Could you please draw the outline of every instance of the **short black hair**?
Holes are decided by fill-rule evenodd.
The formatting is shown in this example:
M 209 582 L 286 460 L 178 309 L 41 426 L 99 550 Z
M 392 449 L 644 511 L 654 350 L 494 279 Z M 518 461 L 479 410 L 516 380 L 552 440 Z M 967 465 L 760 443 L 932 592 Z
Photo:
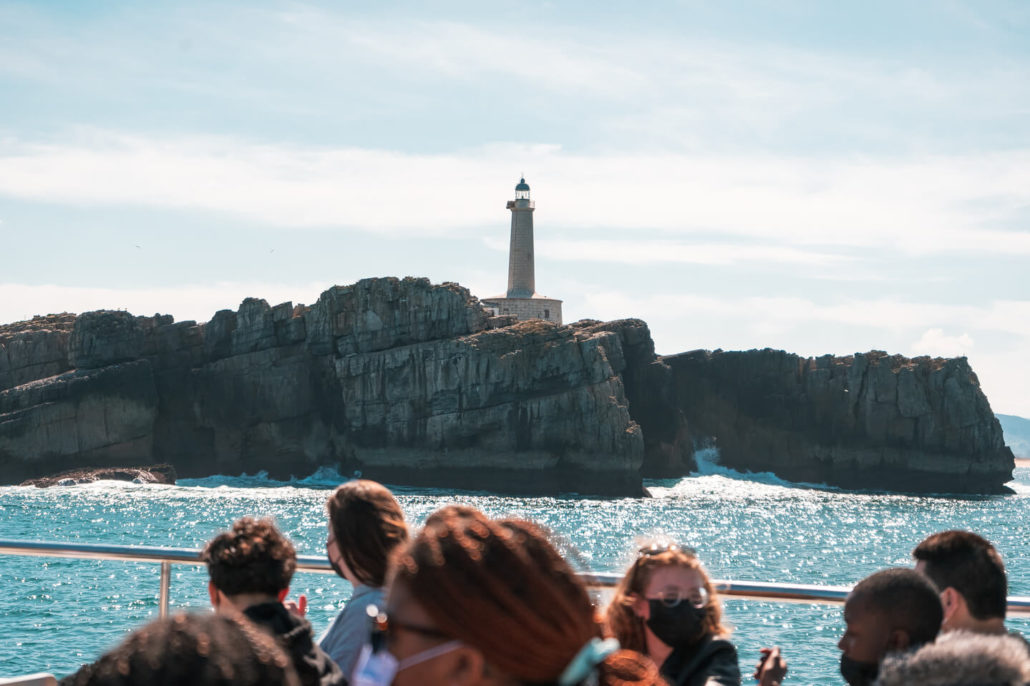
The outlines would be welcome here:
M 269 518 L 257 519 L 245 517 L 234 523 L 232 530 L 218 535 L 208 543 L 201 554 L 201 558 L 207 565 L 210 577 L 215 587 L 227 596 L 232 596 L 247 593 L 277 594 L 288 587 L 296 568 L 296 555 L 294 547 Z
M 912 647 L 933 641 L 938 634 L 943 620 L 943 611 L 937 589 L 926 577 L 912 569 L 904 568 L 890 568 L 875 573 L 865 578 L 855 586 L 848 598 L 848 603 L 856 603 L 867 609 L 887 617 L 892 629 L 900 629 L 907 632 Z
M 951 586 L 962 595 L 972 616 L 977 619 L 1004 618 L 1006 614 L 1008 588 L 1004 564 L 1000 555 L 990 542 L 975 533 L 959 530 L 950 530 L 931 535 L 920 543 L 911 553 L 914 558 L 925 563 L 925 573 L 941 591 Z
M 152 622 L 130 634 L 122 643 L 95 662 L 62 679 L 61 686 L 131 686 L 138 684 L 169 686 L 188 683 L 194 686 L 299 686 L 299 681 L 291 661 L 272 637 L 242 618 L 210 614 L 181 614 Z

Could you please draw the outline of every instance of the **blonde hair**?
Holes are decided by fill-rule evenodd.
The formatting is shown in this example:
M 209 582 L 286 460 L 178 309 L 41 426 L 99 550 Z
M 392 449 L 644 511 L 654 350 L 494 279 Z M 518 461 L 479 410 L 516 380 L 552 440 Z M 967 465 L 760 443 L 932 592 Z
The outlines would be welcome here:
M 630 567 L 616 588 L 613 598 L 606 609 L 604 618 L 606 631 L 619 640 L 623 648 L 647 654 L 644 620 L 635 613 L 632 606 L 636 599 L 645 595 L 645 590 L 657 569 L 671 567 L 695 570 L 700 574 L 707 597 L 705 604 L 706 615 L 702 623 L 705 635 L 728 636 L 732 630 L 730 626 L 722 623 L 721 603 L 708 575 L 698 558 L 692 553 L 673 545 L 663 550 L 652 548 L 653 552 L 645 548 Z

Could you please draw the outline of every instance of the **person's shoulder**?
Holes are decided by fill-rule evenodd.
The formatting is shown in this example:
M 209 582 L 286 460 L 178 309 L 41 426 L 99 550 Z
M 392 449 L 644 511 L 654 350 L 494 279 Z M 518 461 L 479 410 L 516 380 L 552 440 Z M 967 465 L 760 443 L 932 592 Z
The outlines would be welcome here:
M 735 644 L 731 641 L 729 636 L 715 636 L 710 641 L 707 647 L 707 651 L 712 653 L 719 652 L 726 652 L 736 655 L 737 651 Z
M 1010 637 L 1019 640 L 1027 650 L 1030 654 L 1030 643 L 1027 639 L 1022 633 L 1012 630 L 1006 634 Z
M 730 685 L 740 685 L 741 679 L 737 649 L 727 636 L 712 637 L 705 650 L 705 658 L 707 677 L 705 684 Z
M 354 585 L 351 597 L 347 603 L 348 606 L 357 601 L 361 601 L 367 603 L 373 603 L 380 602 L 385 594 L 385 590 L 381 587 L 367 586 L 362 584 Z M 363 612 L 364 607 L 360 608 Z

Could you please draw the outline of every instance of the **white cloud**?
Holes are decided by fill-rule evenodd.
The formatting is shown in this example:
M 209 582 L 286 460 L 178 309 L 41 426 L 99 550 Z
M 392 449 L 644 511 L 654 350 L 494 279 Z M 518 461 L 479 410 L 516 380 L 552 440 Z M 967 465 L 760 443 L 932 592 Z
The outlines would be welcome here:
M 514 179 L 512 169 L 540 170 L 528 176 L 538 203 L 538 223 L 577 229 L 619 229 L 630 240 L 639 240 L 645 232 L 685 235 L 700 233 L 776 241 L 787 246 L 856 246 L 921 254 L 956 252 L 1030 254 L 1030 231 L 998 231 L 997 223 L 1018 217 L 1030 202 L 1030 150 L 984 156 L 869 161 L 819 160 L 794 157 L 702 157 L 669 154 L 589 155 L 567 153 L 555 146 L 493 145 L 453 154 L 407 154 L 382 150 L 258 144 L 225 137 L 193 136 L 162 138 L 87 131 L 68 143 L 37 144 L 8 141 L 0 144 L 0 194 L 51 203 L 125 205 L 195 209 L 229 213 L 285 228 L 343 226 L 379 232 L 443 232 L 492 225 Z M 797 251 L 779 255 L 787 261 L 803 259 Z
M 541 239 L 536 242 L 536 253 L 540 256 L 562 261 L 609 262 L 634 264 L 675 263 L 692 264 L 727 265 L 745 262 L 777 263 L 819 265 L 848 261 L 853 258 L 807 248 L 795 248 L 775 245 L 696 243 L 650 240 L 619 241 L 615 240 L 557 240 Z M 508 251 L 508 242 L 490 238 L 487 243 L 492 249 Z
M 226 282 L 206 285 L 187 285 L 159 288 L 98 288 L 50 285 L 0 284 L 0 323 L 23 321 L 37 315 L 65 312 L 80 313 L 99 309 L 126 310 L 136 315 L 172 314 L 177 321 L 192 320 L 206 323 L 217 310 L 227 309 L 236 310 L 246 297 L 264 298 L 271 305 L 287 302 L 313 304 L 328 284 L 292 284 L 249 282 Z
M 932 328 L 926 330 L 919 339 L 912 344 L 911 353 L 916 356 L 925 355 L 948 357 L 968 356 L 974 346 L 974 340 L 966 332 L 959 335 L 946 335 L 942 328 Z

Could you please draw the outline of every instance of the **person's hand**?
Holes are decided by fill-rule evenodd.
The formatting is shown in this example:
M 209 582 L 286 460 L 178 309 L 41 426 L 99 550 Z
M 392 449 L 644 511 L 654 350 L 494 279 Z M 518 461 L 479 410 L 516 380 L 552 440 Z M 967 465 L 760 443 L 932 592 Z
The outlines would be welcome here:
M 787 670 L 787 664 L 781 655 L 779 647 L 761 648 L 761 657 L 752 678 L 759 681 L 759 686 L 779 686 L 786 674 Z
M 307 600 L 306 595 L 301 594 L 298 598 L 296 602 L 292 600 L 285 600 L 283 603 L 287 610 L 291 613 L 302 618 L 305 616 L 307 607 Z

